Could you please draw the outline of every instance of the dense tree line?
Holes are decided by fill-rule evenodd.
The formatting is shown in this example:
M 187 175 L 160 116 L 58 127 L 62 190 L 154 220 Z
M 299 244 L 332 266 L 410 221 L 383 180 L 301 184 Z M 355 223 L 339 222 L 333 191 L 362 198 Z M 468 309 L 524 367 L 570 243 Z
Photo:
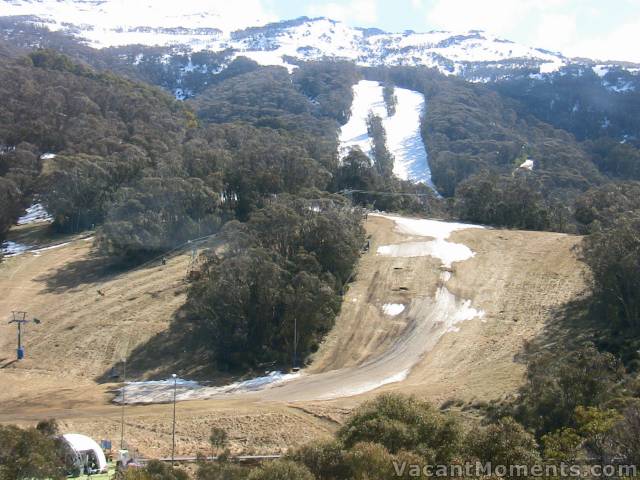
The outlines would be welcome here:
M 103 251 L 127 257 L 134 260 L 149 255 L 156 255 L 186 243 L 190 240 L 212 234 L 219 229 L 221 222 L 219 205 L 220 201 L 215 192 L 208 188 L 202 180 L 195 178 L 147 178 L 143 179 L 134 186 L 119 189 L 110 205 L 100 237 Z
M 41 50 L 0 67 L 2 96 L 10 100 L 1 114 L 3 121 L 0 133 L 3 204 L 3 232 L 13 222 L 28 196 L 36 193 L 55 218 L 54 227 L 69 232 L 98 227 L 98 243 L 101 253 L 133 263 L 165 253 L 194 239 L 217 233 L 227 223 L 222 235 L 234 231 L 247 243 L 229 237 L 231 257 L 211 252 L 189 294 L 195 327 L 207 333 L 205 345 L 218 365 L 237 368 L 255 366 L 258 361 L 285 362 L 291 351 L 293 318 L 299 319 L 299 349 L 301 361 L 315 349 L 340 308 L 340 294 L 353 269 L 363 242 L 358 213 L 338 198 L 324 199 L 336 168 L 337 121 L 297 88 L 284 68 L 262 68 L 240 61 L 230 66 L 232 74 L 212 85 L 194 102 L 200 121 L 189 107 L 156 88 L 97 71 L 54 52 Z M 318 97 L 327 94 L 330 74 L 317 83 Z M 209 310 L 210 302 L 219 302 L 230 310 Z M 305 192 L 318 191 L 310 199 Z
M 561 353 L 553 351 L 540 353 L 531 360 L 528 366 L 526 382 L 521 391 L 521 395 L 512 414 L 525 425 L 536 433 L 538 438 L 563 428 L 575 428 L 577 424 L 576 411 L 578 407 L 587 408 L 603 406 L 609 400 L 615 397 L 618 386 L 624 375 L 624 368 L 621 362 L 611 353 L 599 351 L 594 345 L 588 344 L 577 349 Z
M 590 269 L 593 294 L 591 308 L 591 313 L 604 328 L 600 340 L 604 347 L 622 357 L 627 365 L 633 365 L 634 370 L 640 367 L 638 328 L 640 324 L 640 296 L 638 295 L 640 255 L 638 234 L 640 226 L 640 185 L 636 182 L 615 182 L 590 190 L 580 197 L 576 203 L 575 214 L 580 232 L 588 234 L 582 245 L 582 258 Z
M 608 137 L 619 140 L 626 135 L 632 143 L 640 137 L 640 123 L 636 114 L 640 106 L 640 82 L 637 76 L 617 66 L 608 66 L 601 77 L 590 68 L 582 65 L 570 65 L 546 77 L 538 78 L 516 76 L 494 84 L 493 89 L 506 96 L 516 99 L 522 105 L 521 109 L 545 122 L 572 133 L 581 141 Z
M 601 137 L 592 141 L 586 142 L 586 146 L 593 156 L 596 164 L 603 173 L 617 180 L 640 180 L 640 149 L 630 143 L 622 143 L 618 140 L 608 137 Z
M 367 155 L 358 149 L 353 149 L 342 161 L 333 178 L 331 186 L 333 191 L 346 193 L 354 203 L 368 208 L 386 211 L 398 211 L 423 214 L 440 217 L 447 216 L 449 212 L 446 202 L 439 198 L 431 188 L 422 183 L 418 184 L 400 180 L 396 177 L 382 174 Z
M 291 365 L 295 341 L 299 362 L 316 349 L 323 335 L 329 330 L 340 307 L 340 292 L 350 277 L 364 240 L 358 212 L 338 197 L 294 197 L 285 195 L 273 200 L 260 209 L 253 212 L 246 223 L 231 222 L 226 224 L 221 234 L 228 242 L 223 252 L 209 252 L 189 292 L 188 308 L 191 320 L 202 342 L 209 346 L 218 365 L 230 368 L 254 367 L 261 362 L 276 362 L 281 365 Z M 294 327 L 298 336 L 294 340 Z
M 460 219 L 472 222 L 530 230 L 548 230 L 551 226 L 554 212 L 549 208 L 539 189 L 536 180 L 525 174 L 516 176 L 500 176 L 489 174 L 479 174 L 458 185 L 455 201 L 456 212 Z
M 359 80 L 359 73 L 355 65 L 351 62 L 333 61 L 325 61 L 321 62 L 305 62 L 293 73 L 292 79 L 297 88 L 312 101 L 320 115 L 335 119 L 341 124 L 346 123 L 349 117 L 353 98 L 352 86 Z
M 601 308 L 601 314 L 616 327 L 635 332 L 636 337 L 640 326 L 640 211 L 636 210 L 622 215 L 614 219 L 609 227 L 593 233 L 585 240 L 583 252 L 585 260 L 593 273 L 594 291 Z
M 181 104 L 174 102 L 158 89 L 138 83 L 130 82 L 112 74 L 96 72 L 79 64 L 73 63 L 66 57 L 50 51 L 36 51 L 29 56 L 2 66 L 0 73 L 2 84 L 2 97 L 7 99 L 2 114 L 2 127 L 0 131 L 0 139 L 4 145 L 14 146 L 21 142 L 27 142 L 35 146 L 42 152 L 78 152 L 105 156 L 121 151 L 123 143 L 136 145 L 148 152 L 151 162 L 159 163 L 166 159 L 174 143 L 179 143 L 186 130 L 189 112 Z
M 293 84 L 287 70 L 281 67 L 262 67 L 254 71 L 234 77 L 209 88 L 191 102 L 198 115 L 204 122 L 213 123 L 246 122 L 260 128 L 267 127 L 275 130 L 291 132 L 296 138 L 297 143 L 304 144 L 304 148 L 327 169 L 333 170 L 336 165 L 337 131 L 338 126 L 337 121 L 323 114 L 314 103 Z
M 22 210 L 21 195 L 19 190 L 15 183 L 8 179 L 0 177 L 0 243 L 3 242 L 9 229 L 14 225 Z
M 70 232 L 101 222 L 104 217 L 106 206 L 118 188 L 153 172 L 180 172 L 179 148 L 187 130 L 195 121 L 193 114 L 156 88 L 130 82 L 110 74 L 99 74 L 52 51 L 36 51 L 29 56 L 5 64 L 0 68 L 1 96 L 5 99 L 0 130 L 0 170 L 4 177 L 19 186 L 23 199 L 35 193 L 41 194 L 56 219 L 56 227 Z
M 209 254 L 189 292 L 191 317 L 215 363 L 226 368 L 247 368 L 263 360 L 290 364 L 293 320 L 299 321 L 297 346 L 301 363 L 331 326 L 340 306 L 340 294 L 349 278 L 363 242 L 358 213 L 337 197 L 327 200 L 321 192 L 329 187 L 336 169 L 337 119 L 345 113 L 330 109 L 337 104 L 344 110 L 351 103 L 351 83 L 335 88 L 343 77 L 355 80 L 355 67 L 331 62 L 315 64 L 299 72 L 294 83 L 283 68 L 258 68 L 255 63 L 236 59 L 193 103 L 200 121 L 189 108 L 156 89 L 93 70 L 54 52 L 41 50 L 3 66 L 3 95 L 11 99 L 4 111 L 2 173 L 23 189 L 3 189 L 22 200 L 36 193 L 54 217 L 57 229 L 72 232 L 97 227 L 100 252 L 135 263 L 221 230 L 235 255 Z M 7 204 L 7 228 L 17 216 Z M 211 303 L 228 306 L 226 310 L 210 310 Z M 320 189 L 309 200 L 307 189 Z M 227 235 L 235 231 L 245 243 Z M 46 105 L 41 115 L 38 105 Z
M 387 148 L 386 143 L 386 134 L 381 117 L 378 116 L 370 112 L 367 118 L 367 126 L 368 134 L 371 139 L 373 145 L 372 152 L 375 167 L 380 175 L 387 178 L 393 175 L 394 158 Z
M 395 94 L 395 86 L 391 83 L 385 82 L 383 89 L 383 97 L 385 104 L 388 116 L 392 116 L 395 115 L 398 100 Z
M 299 92 L 291 82 L 287 70 L 282 67 L 262 67 L 251 72 L 235 77 L 233 82 L 223 82 L 208 89 L 195 99 L 195 104 L 200 117 L 208 121 L 221 123 L 239 120 L 244 120 L 254 123 L 285 114 L 296 115 L 310 114 L 312 104 L 309 99 Z
M 575 216 L 580 226 L 580 233 L 591 233 L 610 228 L 618 217 L 640 210 L 640 182 L 611 182 L 600 187 L 591 189 L 578 198 L 575 205 Z

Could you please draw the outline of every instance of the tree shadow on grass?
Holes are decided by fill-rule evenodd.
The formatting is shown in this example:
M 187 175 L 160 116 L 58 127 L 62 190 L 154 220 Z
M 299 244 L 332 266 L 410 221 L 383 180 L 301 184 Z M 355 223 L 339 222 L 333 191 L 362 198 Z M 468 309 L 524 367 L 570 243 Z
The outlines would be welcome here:
M 174 372 L 178 377 L 196 380 L 203 379 L 228 379 L 228 375 L 221 374 L 215 367 L 215 362 L 211 356 L 211 352 L 204 347 L 201 335 L 195 331 L 193 324 L 187 321 L 186 308 L 182 307 L 176 314 L 173 321 L 168 329 L 155 335 L 146 342 L 133 349 L 126 360 L 127 379 L 148 380 L 169 379 Z M 123 363 L 119 362 L 108 369 L 95 379 L 97 383 L 112 383 L 116 381 L 122 381 Z
M 51 271 L 35 279 L 46 284 L 45 292 L 50 293 L 60 293 L 77 288 L 83 285 L 96 284 L 96 288 L 99 290 L 101 284 L 116 277 L 121 274 L 131 270 L 132 266 L 92 252 L 89 257 L 67 263 L 59 268 Z
M 520 363 L 527 363 L 531 358 L 544 352 L 556 351 L 561 352 L 567 352 L 576 350 L 587 343 L 596 341 L 599 332 L 602 328 L 602 324 L 593 314 L 593 299 L 591 295 L 584 294 L 561 305 L 551 312 L 551 317 L 541 332 L 533 339 L 526 342 L 522 351 L 516 355 L 515 360 Z

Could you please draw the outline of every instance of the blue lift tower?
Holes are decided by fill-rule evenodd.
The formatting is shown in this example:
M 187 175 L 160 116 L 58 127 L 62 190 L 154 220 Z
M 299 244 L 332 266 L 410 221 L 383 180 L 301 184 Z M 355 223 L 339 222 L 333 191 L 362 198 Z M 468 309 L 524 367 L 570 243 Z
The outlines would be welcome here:
M 27 312 L 21 311 L 12 311 L 13 319 L 7 323 L 11 324 L 13 323 L 17 324 L 17 337 L 18 341 L 17 354 L 17 360 L 22 360 L 24 357 L 24 349 L 22 345 L 22 331 L 23 325 L 32 322 L 35 324 L 39 324 L 41 323 L 39 319 L 35 318 L 31 320 L 27 319 Z

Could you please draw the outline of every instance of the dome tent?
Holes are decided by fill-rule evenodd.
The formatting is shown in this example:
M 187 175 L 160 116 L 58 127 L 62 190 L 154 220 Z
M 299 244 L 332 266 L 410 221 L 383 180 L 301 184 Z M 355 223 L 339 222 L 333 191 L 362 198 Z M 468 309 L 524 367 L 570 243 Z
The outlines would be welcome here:
M 73 464 L 82 472 L 87 466 L 93 469 L 92 473 L 102 473 L 107 472 L 108 466 L 105 455 L 101 447 L 91 438 L 80 434 L 64 434 L 62 437 L 70 449 Z

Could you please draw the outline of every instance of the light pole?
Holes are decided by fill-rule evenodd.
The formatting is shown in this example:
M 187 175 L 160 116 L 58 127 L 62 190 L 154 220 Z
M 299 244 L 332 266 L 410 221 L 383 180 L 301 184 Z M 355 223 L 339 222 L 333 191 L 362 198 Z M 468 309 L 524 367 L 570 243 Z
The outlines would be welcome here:
M 294 331 L 293 348 L 294 352 L 293 353 L 293 369 L 291 370 L 295 371 L 297 367 L 297 336 L 298 338 L 297 331 L 297 316 L 294 316 Z
M 125 398 L 126 390 L 126 356 L 123 360 L 123 374 L 122 395 L 122 399 L 121 422 L 121 430 L 120 449 L 124 451 L 124 432 L 125 404 L 126 396 Z
M 177 374 L 172 374 L 174 382 L 173 395 L 173 417 L 172 440 L 172 452 L 171 457 L 172 469 L 175 465 L 175 438 L 176 416 L 176 402 L 177 380 Z

